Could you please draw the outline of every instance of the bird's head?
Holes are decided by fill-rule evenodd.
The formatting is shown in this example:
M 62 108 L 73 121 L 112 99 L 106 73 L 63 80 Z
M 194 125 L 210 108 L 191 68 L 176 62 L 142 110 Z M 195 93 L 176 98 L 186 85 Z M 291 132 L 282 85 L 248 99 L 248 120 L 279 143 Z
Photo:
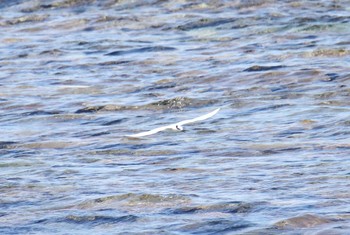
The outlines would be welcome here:
M 181 125 L 177 125 L 175 126 L 176 130 L 181 131 L 183 131 L 184 130 L 182 126 Z

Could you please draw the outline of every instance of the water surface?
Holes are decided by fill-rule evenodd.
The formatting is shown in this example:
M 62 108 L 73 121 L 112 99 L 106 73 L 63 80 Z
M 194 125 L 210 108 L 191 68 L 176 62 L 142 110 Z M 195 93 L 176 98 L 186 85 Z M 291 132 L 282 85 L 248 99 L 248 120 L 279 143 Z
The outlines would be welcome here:
M 350 157 L 350 72 L 350 14 L 348 1 L 181 1 L 33 1 L 1 1 L 0 30 L 0 157 L 0 234 L 176 234 L 348 234 L 350 230 Z M 222 108 L 217 115 L 201 123 L 185 126 L 186 132 L 164 132 L 141 139 L 131 139 L 124 136 L 208 113 L 218 107 Z

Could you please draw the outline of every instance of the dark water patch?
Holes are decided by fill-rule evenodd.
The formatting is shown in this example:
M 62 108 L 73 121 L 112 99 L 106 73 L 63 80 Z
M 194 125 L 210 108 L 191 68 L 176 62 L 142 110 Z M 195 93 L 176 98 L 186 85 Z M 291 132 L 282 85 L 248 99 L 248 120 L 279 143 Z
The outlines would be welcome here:
M 17 55 L 16 58 L 26 58 L 30 55 L 27 53 L 21 53 Z
M 62 65 L 58 67 L 57 66 L 57 70 L 63 71 L 66 70 L 87 70 L 91 69 L 91 67 L 95 64 L 91 64 L 85 63 L 87 64 L 74 64 Z M 53 62 L 55 62 L 54 60 Z
M 126 60 L 122 60 L 120 61 L 109 61 L 98 63 L 98 65 L 103 66 L 111 66 L 115 65 L 126 64 L 130 62 L 131 61 Z
M 236 221 L 225 219 L 213 219 L 203 222 L 198 222 L 186 225 L 181 227 L 180 231 L 187 233 L 194 234 L 231 234 L 232 232 L 236 232 L 248 227 L 252 226 L 252 224 L 245 221 L 241 221 L 241 220 Z
M 179 30 L 185 31 L 202 28 L 210 27 L 214 27 L 225 24 L 234 22 L 236 20 L 233 18 L 225 18 L 221 19 L 209 18 L 203 18 L 193 22 L 187 23 L 183 25 L 177 26 L 176 29 Z
M 289 148 L 274 148 L 261 150 L 261 154 L 264 155 L 271 155 L 281 153 L 292 152 L 301 151 L 304 149 L 301 147 L 291 147 Z
M 95 27 L 87 27 L 82 30 L 84 31 L 89 32 L 97 30 L 97 28 Z
M 64 54 L 65 53 L 61 50 L 57 49 L 50 49 L 52 50 L 47 50 L 40 52 L 39 56 L 40 55 L 43 56 L 41 55 L 56 56 L 60 56 Z
M 104 135 L 108 135 L 112 132 L 103 131 L 105 132 L 99 132 L 91 134 L 89 135 L 92 137 L 103 136 Z
M 286 107 L 291 106 L 293 105 L 287 104 L 277 104 L 275 105 L 269 105 L 262 107 L 255 108 L 247 111 L 246 114 L 251 114 L 259 112 L 263 112 L 268 111 L 275 110 Z
M 288 87 L 284 85 L 279 85 L 281 86 L 278 86 L 270 88 L 271 92 L 285 92 L 289 90 L 289 87 Z
M 49 115 L 55 115 L 63 113 L 60 111 L 55 110 L 51 111 L 39 110 L 35 110 L 37 111 L 32 111 L 24 113 L 22 114 L 25 116 L 33 116 L 44 115 L 42 116 Z
M 86 46 L 92 44 L 92 42 L 84 41 L 76 41 L 78 42 L 74 42 L 79 46 Z
M 305 145 L 299 144 L 301 145 L 297 146 L 294 144 L 277 144 L 265 145 L 257 144 L 253 144 L 248 147 L 246 151 L 248 151 L 251 157 L 252 156 L 269 156 L 269 155 L 285 153 L 296 154 L 296 152 L 301 152 L 305 149 Z M 244 156 L 250 156 L 247 154 L 241 154 Z M 280 137 L 277 138 L 280 142 Z
M 168 209 L 164 212 L 166 213 L 175 214 L 186 214 L 199 213 L 218 212 L 234 214 L 239 213 L 246 213 L 250 212 L 254 209 L 254 205 L 252 204 L 241 202 L 229 202 L 227 203 L 223 203 L 211 205 L 191 206 L 184 207 L 175 209 Z
M 0 149 L 4 149 L 13 148 L 15 144 L 19 143 L 18 142 L 10 141 L 0 141 Z
M 134 91 L 136 93 L 144 91 L 150 91 L 157 90 L 168 89 L 176 87 L 176 83 L 172 82 L 167 82 L 169 83 L 157 84 L 153 85 L 142 88 L 143 89 L 138 89 Z
M 127 149 L 132 150 L 145 149 L 157 146 L 165 146 L 170 145 L 170 143 L 162 141 L 163 142 L 157 142 L 145 144 L 129 144 L 123 143 L 125 144 L 120 143 L 116 144 L 109 144 L 102 146 L 95 148 L 99 150 L 118 148 L 119 150 L 122 149 Z
M 245 53 L 253 53 L 257 51 L 257 50 L 262 48 L 263 46 L 262 44 L 258 43 L 254 43 L 246 45 L 245 45 L 239 48 L 238 49 Z
M 322 15 L 321 17 L 305 16 L 300 16 L 302 17 L 297 17 L 293 18 L 291 22 L 294 22 L 292 23 L 299 26 L 306 25 L 313 25 L 310 23 L 314 23 L 317 22 L 321 23 L 321 21 Z M 328 20 L 324 21 L 327 22 L 327 21 Z
M 86 153 L 89 155 L 108 155 L 106 156 L 110 155 L 115 156 L 122 155 L 126 155 L 130 154 L 130 150 L 128 149 L 110 149 L 108 150 L 96 150 Z
M 337 131 L 333 133 L 332 133 L 328 136 L 333 137 L 342 137 L 342 136 L 346 137 L 350 136 L 350 130 L 348 131 L 344 130 L 340 130 L 338 131 Z
M 58 222 L 75 223 L 73 224 L 92 226 L 97 226 L 107 224 L 115 224 L 123 222 L 129 222 L 127 223 L 136 222 L 138 218 L 138 217 L 134 215 L 129 215 L 116 217 L 112 216 L 95 215 L 87 216 L 74 215 L 71 215 L 67 216 L 63 219 L 58 219 Z
M 337 149 L 350 150 L 350 144 L 348 145 L 339 145 L 335 146 Z M 349 174 L 350 176 L 350 173 Z
M 274 66 L 263 66 L 255 65 L 253 66 L 252 66 L 248 68 L 243 70 L 245 72 L 257 72 L 264 71 L 275 70 L 287 67 L 282 65 Z
M 125 50 L 121 51 L 116 51 L 106 54 L 106 56 L 117 56 L 129 54 L 138 53 L 156 52 L 168 51 L 172 51 L 177 49 L 173 47 L 159 46 L 154 46 L 152 47 L 144 47 L 136 49 Z
M 127 118 L 122 118 L 120 119 L 119 119 L 111 121 L 106 122 L 101 125 L 106 126 L 107 126 L 119 124 L 124 122 L 128 120 Z
M 103 123 L 105 122 L 105 118 L 97 118 L 93 119 L 86 121 L 80 123 L 80 125 L 94 125 L 98 123 Z
M 168 174 L 169 173 L 184 174 L 182 173 L 197 172 L 195 173 L 205 172 L 205 170 L 203 169 L 187 168 L 181 167 L 177 167 L 179 168 L 168 168 L 162 169 L 159 171 L 164 172 Z
M 104 155 L 117 156 L 124 155 L 143 156 L 141 157 L 150 156 L 154 157 L 159 156 L 169 156 L 178 154 L 178 152 L 177 151 L 169 150 L 148 150 L 150 149 L 144 150 L 145 149 L 136 150 L 129 148 L 121 148 L 117 149 L 101 150 L 93 151 L 89 152 L 89 155 Z M 150 162 L 151 164 L 155 162 L 153 160 L 149 160 L 152 162 Z
M 78 110 L 74 113 L 92 113 L 100 111 L 117 111 L 130 109 L 126 106 L 117 105 L 107 104 L 109 105 L 93 106 L 89 106 Z
M 301 39 L 312 40 L 312 39 L 316 39 L 319 37 L 316 35 L 306 35 L 308 36 L 301 37 Z
M 111 149 L 115 148 L 120 149 L 123 147 L 126 148 L 131 146 L 127 144 L 123 144 L 119 143 L 117 144 L 109 144 L 96 148 L 97 149 Z
M 163 141 L 161 142 L 154 143 L 144 144 L 133 144 L 129 145 L 131 149 L 135 150 L 142 149 L 150 148 L 156 146 L 171 146 L 171 144 L 167 142 Z M 176 145 L 175 143 L 174 145 Z
M 346 46 L 350 45 L 350 41 L 342 41 L 335 44 L 336 45 L 342 46 Z
M 295 135 L 299 135 L 305 133 L 305 130 L 303 129 L 295 129 L 291 130 L 288 130 L 282 131 L 277 134 L 276 133 L 276 137 L 290 137 Z
M 146 165 L 143 163 L 106 163 L 105 165 L 108 167 L 112 168 L 119 167 L 135 166 L 137 166 Z

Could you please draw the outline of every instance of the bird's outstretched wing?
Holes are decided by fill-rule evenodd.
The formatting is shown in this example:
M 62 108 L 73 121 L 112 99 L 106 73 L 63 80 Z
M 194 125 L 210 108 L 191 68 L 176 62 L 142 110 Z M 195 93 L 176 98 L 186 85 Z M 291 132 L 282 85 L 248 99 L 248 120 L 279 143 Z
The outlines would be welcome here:
M 195 122 L 201 121 L 209 118 L 215 115 L 220 109 L 220 108 L 217 109 L 209 113 L 193 119 L 187 120 L 182 121 L 175 124 L 176 125 L 182 126 L 183 125 Z
M 146 136 L 150 135 L 169 129 L 177 129 L 176 126 L 180 126 L 187 124 L 204 120 L 209 118 L 215 115 L 220 109 L 220 108 L 217 109 L 207 114 L 193 119 L 187 120 L 182 121 L 175 124 L 173 124 L 157 128 L 156 128 L 152 130 L 135 134 L 129 135 L 126 136 L 134 138 Z
M 153 129 L 153 130 L 148 131 L 135 134 L 129 135 L 126 136 L 128 137 L 141 137 L 151 135 L 157 133 L 161 131 L 163 131 L 167 129 L 171 129 L 173 125 L 167 125 L 169 126 L 165 126 Z

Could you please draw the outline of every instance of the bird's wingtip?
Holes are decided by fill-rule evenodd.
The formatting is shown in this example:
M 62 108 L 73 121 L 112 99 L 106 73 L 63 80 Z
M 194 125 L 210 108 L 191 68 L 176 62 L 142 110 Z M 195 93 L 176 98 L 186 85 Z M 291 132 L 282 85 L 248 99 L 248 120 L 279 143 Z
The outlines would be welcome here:
M 216 109 L 212 112 L 216 113 L 219 112 L 221 108 L 220 107 Z

